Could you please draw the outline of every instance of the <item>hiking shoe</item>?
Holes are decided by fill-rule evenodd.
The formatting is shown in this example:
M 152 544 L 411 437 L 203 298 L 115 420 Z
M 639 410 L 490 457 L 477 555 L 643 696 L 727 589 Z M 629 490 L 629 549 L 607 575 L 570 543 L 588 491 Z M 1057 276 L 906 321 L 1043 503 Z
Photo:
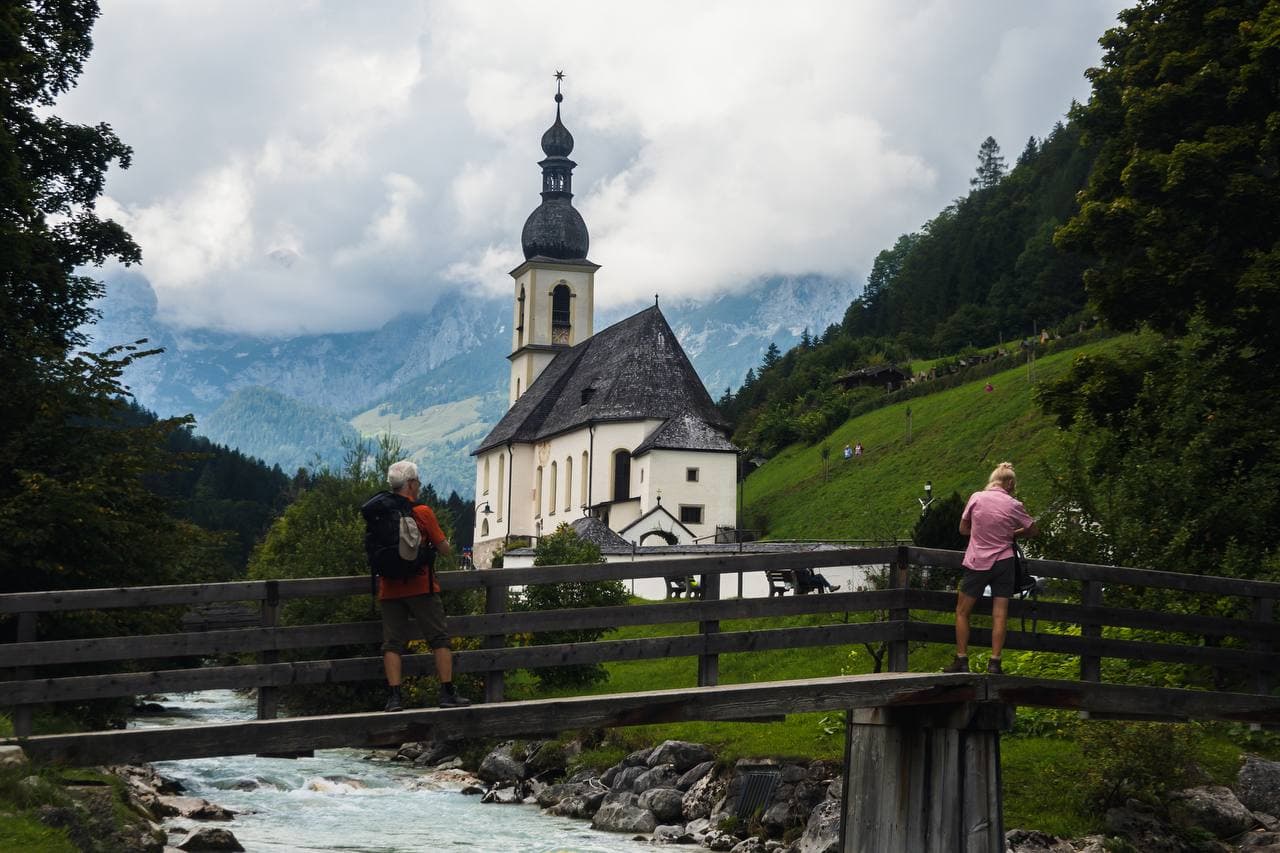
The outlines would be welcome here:
M 969 664 L 967 656 L 956 656 L 951 664 L 942 670 L 943 673 L 969 673 Z
M 439 707 L 444 708 L 448 708 L 465 707 L 471 704 L 470 700 L 459 695 L 454 691 L 441 691 L 439 702 Z
M 1002 663 L 1000 658 L 992 658 L 988 660 L 986 671 L 989 674 L 1002 674 Z
M 404 707 L 402 701 L 401 692 L 399 688 L 392 688 L 389 695 L 388 699 L 384 708 L 384 712 L 395 712 L 402 711 Z

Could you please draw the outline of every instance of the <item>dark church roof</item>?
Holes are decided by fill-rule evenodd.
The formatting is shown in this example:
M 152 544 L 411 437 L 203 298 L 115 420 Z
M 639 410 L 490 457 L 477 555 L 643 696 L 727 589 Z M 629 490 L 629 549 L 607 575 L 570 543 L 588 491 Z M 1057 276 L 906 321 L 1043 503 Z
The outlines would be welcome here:
M 634 450 L 632 456 L 639 456 L 652 450 L 662 449 L 736 452 L 737 448 L 725 438 L 724 434 L 691 412 L 684 412 L 670 418 Z
M 471 455 L 508 442 L 535 442 L 594 422 L 645 419 L 669 419 L 684 424 L 694 421 L 727 430 L 727 426 L 657 305 L 638 313 L 557 354 Z

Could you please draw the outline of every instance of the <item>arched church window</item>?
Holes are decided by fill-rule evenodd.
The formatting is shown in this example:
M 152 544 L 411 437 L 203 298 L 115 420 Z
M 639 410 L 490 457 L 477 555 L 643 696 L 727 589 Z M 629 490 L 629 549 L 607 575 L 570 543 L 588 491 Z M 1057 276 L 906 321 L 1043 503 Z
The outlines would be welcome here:
M 497 501 L 496 520 L 500 522 L 503 518 L 505 491 L 504 485 L 505 481 L 505 455 L 499 455 L 498 460 L 497 485 Z
M 536 470 L 535 483 L 533 499 L 535 517 L 541 517 L 542 513 L 543 466 L 538 466 Z
M 583 451 L 581 462 L 581 483 L 580 490 L 582 506 L 586 507 L 589 503 L 589 456 L 587 451 Z
M 557 502 L 557 493 L 558 471 L 557 462 L 551 461 L 550 472 L 548 503 L 548 514 L 556 514 Z
M 552 290 L 552 344 L 569 344 L 571 340 L 571 291 L 567 284 L 561 282 Z
M 573 465 L 573 460 L 572 456 L 566 457 L 565 474 L 565 497 L 564 508 L 566 512 L 571 511 L 572 507 Z
M 489 523 L 487 518 L 482 520 L 481 529 L 481 538 L 483 539 L 489 537 Z
M 488 495 L 490 491 L 490 459 L 487 455 L 484 460 L 483 469 L 483 494 Z
M 630 476 L 631 454 L 625 449 L 621 449 L 614 452 L 613 457 L 613 492 L 612 501 L 626 501 L 630 496 Z

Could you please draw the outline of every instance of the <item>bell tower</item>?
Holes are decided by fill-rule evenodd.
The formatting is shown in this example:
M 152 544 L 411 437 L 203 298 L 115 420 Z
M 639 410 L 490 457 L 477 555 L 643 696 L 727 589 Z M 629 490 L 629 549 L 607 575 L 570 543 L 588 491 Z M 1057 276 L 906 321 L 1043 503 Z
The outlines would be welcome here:
M 568 158 L 574 147 L 573 137 L 561 121 L 560 106 L 564 99 L 560 90 L 564 72 L 557 71 L 556 113 L 554 123 L 542 136 L 541 144 L 545 157 L 538 163 L 542 170 L 541 204 L 529 215 L 522 232 L 522 249 L 526 260 L 510 273 L 514 281 L 511 366 L 509 408 L 522 395 L 559 351 L 587 340 L 593 333 L 594 272 L 600 267 L 588 260 L 589 234 L 580 213 L 572 206 L 572 173 L 576 163 Z

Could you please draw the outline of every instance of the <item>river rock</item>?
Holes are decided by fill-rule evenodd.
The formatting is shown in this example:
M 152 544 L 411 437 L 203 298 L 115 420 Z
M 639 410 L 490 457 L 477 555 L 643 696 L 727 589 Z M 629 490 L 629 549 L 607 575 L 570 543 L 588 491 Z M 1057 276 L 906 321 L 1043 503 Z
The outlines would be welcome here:
M 730 851 L 739 843 L 739 839 L 732 835 L 720 830 L 712 830 L 707 833 L 703 840 L 703 845 L 713 851 Z
M 1280 762 L 1270 761 L 1251 755 L 1247 755 L 1238 775 L 1236 788 L 1239 800 L 1252 811 L 1280 816 Z
M 647 758 L 647 763 L 651 768 L 663 764 L 670 764 L 674 765 L 678 773 L 684 773 L 698 764 L 715 759 L 713 753 L 705 745 L 676 740 L 667 740 L 656 747 Z
M 28 763 L 27 758 L 22 748 L 16 745 L 4 745 L 0 747 L 0 766 L 20 766 Z
M 715 765 L 714 761 L 708 760 L 698 764 L 686 771 L 680 776 L 675 785 L 679 790 L 687 792 L 692 786 L 695 783 L 711 772 Z
M 637 795 L 627 793 L 612 793 L 605 797 L 592 819 L 592 828 L 614 832 L 651 834 L 657 825 L 657 819 L 651 811 L 639 807 Z
M 726 782 L 723 778 L 709 773 L 694 783 L 682 798 L 682 816 L 686 822 L 701 818 L 707 818 L 711 814 L 714 804 L 724 797 L 727 786 Z
M 483 781 L 492 783 L 501 782 L 512 782 L 522 780 L 527 777 L 527 770 L 525 764 L 514 756 L 514 742 L 505 742 L 488 754 L 483 760 L 477 774 Z
M 191 852 L 202 851 L 245 851 L 234 835 L 230 830 L 218 828 L 202 828 L 194 833 L 181 844 L 178 849 Z
M 1136 800 L 1129 799 L 1123 807 L 1115 807 L 1107 810 L 1105 817 L 1106 824 L 1109 831 L 1123 837 L 1144 853 L 1182 853 L 1184 847 L 1172 837 L 1172 829 L 1159 819 L 1151 807 Z
M 773 803 L 760 817 L 760 823 L 771 837 L 782 836 L 796 821 L 793 816 L 793 811 L 791 802 L 785 798 Z
M 827 799 L 838 801 L 842 801 L 843 797 L 843 778 L 837 778 L 828 785 L 826 792 Z
M 157 815 L 164 816 L 177 816 L 197 820 L 209 820 L 228 821 L 233 818 L 234 812 L 203 799 L 194 797 L 178 796 L 161 796 L 156 799 L 154 810 Z
M 583 786 L 577 793 L 564 797 L 547 809 L 548 814 L 589 820 L 593 818 L 608 793 L 607 789 Z
M 640 794 L 638 800 L 638 805 L 642 808 L 650 810 L 658 820 L 668 824 L 677 821 L 682 817 L 682 793 L 674 787 L 653 787 Z
M 481 803 L 512 804 L 519 804 L 523 802 L 523 792 L 516 786 L 492 788 L 483 795 L 481 799 Z
M 1006 832 L 1006 846 L 1009 853 L 1075 853 L 1076 848 L 1068 841 L 1056 837 L 1043 832 L 1014 829 Z
M 633 792 L 633 787 L 636 780 L 650 771 L 643 765 L 639 766 L 629 766 L 625 767 L 617 774 L 613 778 L 610 788 L 615 791 L 620 792 Z
M 803 833 L 791 847 L 792 853 L 839 853 L 842 812 L 842 806 L 838 801 L 825 800 L 810 814 Z
M 621 763 L 623 767 L 648 766 L 648 758 L 654 752 L 653 748 L 648 748 L 635 751 L 626 756 Z
M 1245 834 L 1239 841 L 1238 850 L 1250 853 L 1280 853 L 1280 832 L 1264 830 L 1257 830 Z
M 668 764 L 661 764 L 653 767 L 643 772 L 631 783 L 630 790 L 634 793 L 641 794 L 653 788 L 674 788 L 679 777 L 674 765 Z
M 1169 813 L 1175 822 L 1188 827 L 1198 826 L 1212 833 L 1216 838 L 1223 839 L 1238 835 L 1254 827 L 1256 822 L 1253 816 L 1230 789 L 1224 786 L 1201 786 L 1173 793 L 1168 798 Z
M 753 837 L 739 842 L 734 847 L 730 848 L 730 853 L 767 853 L 767 848 L 764 841 Z
M 654 844 L 674 844 L 687 845 L 697 843 L 694 835 L 687 831 L 685 826 L 677 824 L 667 825 L 663 824 L 656 827 L 653 833 L 652 840 Z

